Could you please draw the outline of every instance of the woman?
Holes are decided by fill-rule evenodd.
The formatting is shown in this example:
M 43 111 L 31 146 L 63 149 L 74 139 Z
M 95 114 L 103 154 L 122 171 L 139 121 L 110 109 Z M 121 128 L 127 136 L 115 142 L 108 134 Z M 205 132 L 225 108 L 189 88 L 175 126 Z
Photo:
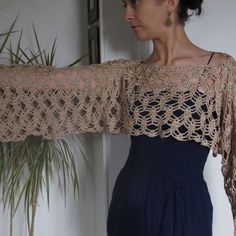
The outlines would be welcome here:
M 145 61 L 119 59 L 89 66 L 62 68 L 35 66 L 0 66 L 0 141 L 19 141 L 31 134 L 41 135 L 49 139 L 82 132 L 93 132 L 126 133 L 131 135 L 131 145 L 126 163 L 119 173 L 114 187 L 107 220 L 107 231 L 109 236 L 212 236 L 213 208 L 207 186 L 203 176 L 203 169 L 209 152 L 212 147 L 214 158 L 218 154 L 222 154 L 222 173 L 224 177 L 224 186 L 232 208 L 233 218 L 236 222 L 236 100 L 236 62 L 233 57 L 225 53 L 211 52 L 200 48 L 193 44 L 184 31 L 184 24 L 189 19 L 188 10 L 194 10 L 198 16 L 202 10 L 202 1 L 192 0 L 124 0 L 125 8 L 125 19 L 133 29 L 138 40 L 153 40 L 153 52 Z
M 159 137 L 151 138 L 144 135 L 131 136 L 131 146 L 128 159 L 117 179 L 113 192 L 107 223 L 108 236 L 212 236 L 213 208 L 206 183 L 203 178 L 203 170 L 210 148 L 190 140 L 182 142 L 171 137 L 163 139 Z M 203 65 L 223 63 L 226 59 L 226 54 L 207 51 L 195 45 L 187 36 L 184 29 L 185 23 L 189 18 L 188 11 L 193 10 L 199 16 L 202 11 L 202 0 L 123 0 L 125 11 L 124 18 L 134 31 L 137 39 L 142 41 L 153 40 L 153 53 L 142 63 L 159 66 L 163 70 L 180 68 L 189 65 Z M 180 116 L 183 112 L 177 110 L 175 116 Z M 181 127 L 180 132 L 185 132 L 186 127 Z M 191 101 L 187 105 L 192 106 Z
M 195 10 L 198 16 L 202 11 L 202 0 L 191 1 L 172 0 L 174 1 L 160 0 L 123 0 L 125 9 L 124 18 L 133 29 L 137 39 L 143 41 L 152 40 L 153 44 L 153 51 L 149 58 L 144 62 L 146 63 L 162 65 L 162 66 L 169 65 L 202 64 L 206 64 L 212 53 L 196 46 L 187 36 L 184 29 L 185 22 L 189 19 L 188 10 Z M 215 53 L 212 63 L 221 63 L 226 58 L 222 53 Z

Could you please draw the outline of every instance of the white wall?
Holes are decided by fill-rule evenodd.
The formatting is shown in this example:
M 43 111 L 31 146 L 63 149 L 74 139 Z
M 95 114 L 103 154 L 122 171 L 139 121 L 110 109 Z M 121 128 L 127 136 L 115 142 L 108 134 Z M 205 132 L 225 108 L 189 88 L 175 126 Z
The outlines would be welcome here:
M 66 0 L 68 1 L 60 0 L 42 0 L 38 1 L 34 0 L 22 0 L 18 1 L 14 0 L 1 0 L 0 6 L 5 8 L 0 10 L 1 24 L 1 30 L 8 28 L 18 13 L 20 13 L 15 29 L 19 30 L 24 29 L 23 46 L 28 46 L 37 50 L 33 32 L 32 23 L 35 25 L 42 47 L 49 49 L 51 48 L 54 38 L 58 35 L 57 42 L 57 49 L 55 61 L 56 65 L 60 66 L 68 64 L 80 56 L 88 53 L 87 42 L 87 1 Z M 12 39 L 18 39 L 19 33 L 17 37 L 13 36 Z
M 204 10 L 203 14 L 200 18 L 194 17 L 192 19 L 186 26 L 186 30 L 191 39 L 198 45 L 203 48 L 214 51 L 219 51 L 226 52 L 232 55 L 236 58 L 236 48 L 235 44 L 236 40 L 236 33 L 235 29 L 236 15 L 235 16 L 236 2 L 233 0 L 228 0 L 224 1 L 220 0 L 207 0 L 203 5 Z M 210 153 L 204 169 L 204 177 L 208 185 L 209 190 L 214 208 L 213 219 L 213 236 L 223 236 L 221 235 L 233 236 L 233 221 L 229 202 L 224 190 L 223 179 L 220 168 L 221 168 L 221 156 L 219 155 L 214 159 L 211 151 Z M 130 138 L 126 135 L 121 134 L 117 135 L 111 135 L 110 140 L 108 170 L 109 202 L 111 201 L 112 193 L 115 181 L 120 170 L 123 166 L 127 158 L 130 145 Z M 124 44 L 122 35 L 133 37 L 133 41 L 137 42 L 130 28 L 129 33 L 122 31 L 128 26 L 124 26 L 123 27 L 118 15 L 122 12 L 121 4 L 117 3 L 115 15 L 119 24 L 116 23 L 116 29 L 123 29 L 113 31 L 113 37 L 115 42 L 121 41 L 119 51 L 115 46 L 111 53 L 115 58 L 114 53 L 118 57 L 125 57 L 139 59 L 146 59 L 146 42 L 141 44 L 145 46 L 140 46 L 142 53 L 138 54 L 129 51 L 129 49 L 134 50 L 133 44 L 128 39 L 128 43 Z M 150 50 L 149 53 L 151 53 L 152 45 L 150 42 L 149 46 Z M 122 51 L 124 47 L 126 51 Z M 124 21 L 123 24 L 127 25 Z

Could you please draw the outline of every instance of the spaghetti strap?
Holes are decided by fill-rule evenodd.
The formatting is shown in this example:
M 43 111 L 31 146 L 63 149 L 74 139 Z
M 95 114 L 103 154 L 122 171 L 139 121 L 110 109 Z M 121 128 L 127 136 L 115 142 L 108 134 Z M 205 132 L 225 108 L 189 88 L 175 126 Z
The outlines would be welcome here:
M 207 64 L 207 66 L 210 62 L 212 58 L 215 53 L 216 52 L 212 52 Z

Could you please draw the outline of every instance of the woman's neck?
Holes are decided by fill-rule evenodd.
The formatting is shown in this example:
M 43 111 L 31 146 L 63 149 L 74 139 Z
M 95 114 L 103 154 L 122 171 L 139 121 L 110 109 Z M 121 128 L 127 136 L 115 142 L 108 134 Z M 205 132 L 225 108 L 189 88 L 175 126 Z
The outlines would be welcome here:
M 185 31 L 183 26 L 180 25 L 173 27 L 167 32 L 157 39 L 152 39 L 153 45 L 153 51 L 152 53 L 146 61 L 150 63 L 153 63 L 163 65 L 175 65 L 179 59 L 195 57 L 193 55 L 200 56 L 207 53 L 208 52 L 194 45 L 188 37 Z

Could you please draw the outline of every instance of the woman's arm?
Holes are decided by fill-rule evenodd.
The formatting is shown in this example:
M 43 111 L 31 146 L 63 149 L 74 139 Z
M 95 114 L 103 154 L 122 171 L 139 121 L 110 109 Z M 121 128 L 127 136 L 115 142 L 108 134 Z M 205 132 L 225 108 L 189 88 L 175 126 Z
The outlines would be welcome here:
M 225 85 L 222 98 L 223 98 L 222 105 L 222 110 L 220 126 L 220 137 L 219 142 L 218 153 L 222 155 L 222 159 L 221 164 L 222 164 L 221 171 L 223 175 L 224 179 L 224 188 L 228 198 L 231 205 L 232 214 L 234 222 L 234 235 L 236 236 L 236 61 L 232 56 L 228 62 L 227 67 L 223 71 L 221 76 L 224 76 L 225 80 Z
M 21 88 L 38 89 L 70 89 L 81 88 L 84 86 L 90 86 L 93 88 L 99 89 L 102 85 L 110 81 L 115 77 L 119 77 L 122 72 L 122 67 L 124 67 L 126 60 L 122 59 L 116 59 L 99 64 L 85 65 L 77 67 L 73 66 L 71 67 L 64 67 L 58 68 L 54 66 L 44 66 L 40 64 L 34 65 L 25 64 L 21 65 L 0 65 L 0 85 L 3 86 L 13 86 L 11 87 L 20 86 Z
M 125 59 L 118 59 L 98 64 L 94 64 L 86 66 L 57 68 L 52 66 L 30 65 L 0 66 L 0 141 L 17 141 L 24 140 L 29 134 L 41 135 L 45 138 L 50 139 L 61 137 L 70 134 L 75 134 L 83 132 L 101 132 L 103 131 L 116 133 L 124 131 L 126 125 L 125 118 L 125 100 L 123 82 L 123 76 L 128 67 Z

